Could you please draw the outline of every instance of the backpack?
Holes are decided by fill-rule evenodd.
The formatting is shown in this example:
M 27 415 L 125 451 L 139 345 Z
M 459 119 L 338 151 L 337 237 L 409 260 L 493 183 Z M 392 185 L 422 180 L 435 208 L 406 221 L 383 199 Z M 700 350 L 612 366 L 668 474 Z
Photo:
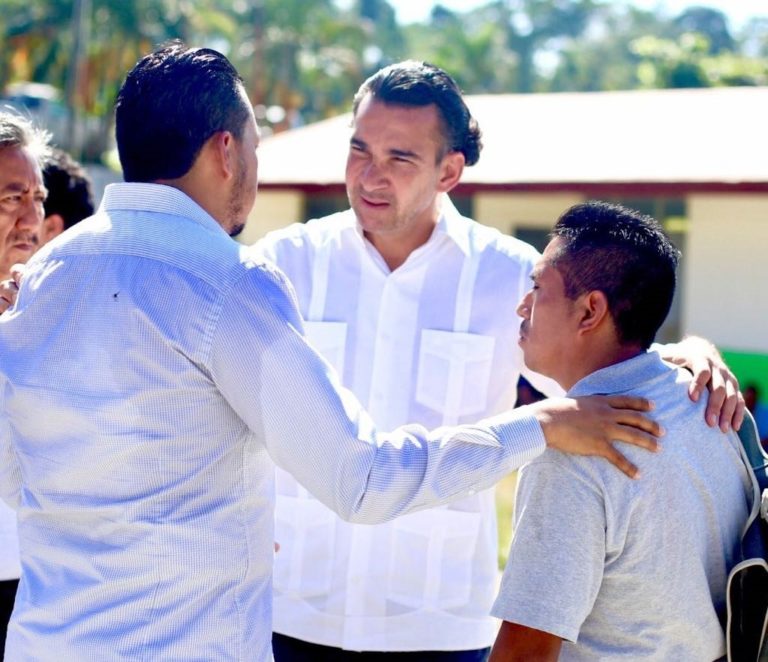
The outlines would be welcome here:
M 731 662 L 768 662 L 768 456 L 762 447 L 754 420 L 747 411 L 744 422 L 739 431 L 744 459 L 752 468 L 755 477 L 753 506 L 737 552 L 738 562 L 729 573 L 726 596 L 727 618 L 726 628 L 727 660 Z

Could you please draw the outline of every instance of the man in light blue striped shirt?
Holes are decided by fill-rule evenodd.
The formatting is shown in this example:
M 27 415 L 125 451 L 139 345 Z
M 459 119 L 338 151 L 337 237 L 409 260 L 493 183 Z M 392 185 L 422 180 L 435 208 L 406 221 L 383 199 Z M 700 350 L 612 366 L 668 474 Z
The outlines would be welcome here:
M 648 408 L 645 401 L 627 397 L 551 401 L 489 419 L 481 424 L 429 431 L 413 424 L 382 435 L 353 396 L 341 388 L 334 372 L 306 343 L 292 292 L 281 273 L 229 238 L 240 230 L 256 195 L 258 130 L 239 75 L 219 52 L 173 44 L 148 55 L 129 73 L 116 103 L 116 133 L 126 183 L 108 187 L 98 213 L 45 246 L 30 263 L 15 307 L 0 319 L 3 421 L 0 437 L 0 496 L 18 509 L 23 574 L 7 641 L 8 660 L 270 660 L 274 463 L 287 470 L 324 503 L 350 521 L 377 522 L 486 487 L 550 445 L 565 451 L 603 455 L 631 475 L 635 469 L 612 445 L 617 439 L 654 449 L 660 429 L 634 409 Z

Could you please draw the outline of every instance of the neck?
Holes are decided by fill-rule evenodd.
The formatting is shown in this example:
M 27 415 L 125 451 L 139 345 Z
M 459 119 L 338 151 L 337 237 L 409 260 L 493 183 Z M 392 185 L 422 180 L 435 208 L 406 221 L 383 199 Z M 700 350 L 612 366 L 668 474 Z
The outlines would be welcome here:
M 226 194 L 220 191 L 217 195 L 212 194 L 205 181 L 193 170 L 183 176 L 175 179 L 167 179 L 157 180 L 153 182 L 175 188 L 189 197 L 203 209 L 215 220 L 219 223 L 225 231 L 229 232 L 223 211 L 222 199 L 226 199 Z
M 440 205 L 436 201 L 426 214 L 426 218 L 410 218 L 405 227 L 384 231 L 363 231 L 364 236 L 375 248 L 392 272 L 401 266 L 413 252 L 428 242 L 436 227 L 441 214 Z
M 403 264 L 414 251 L 426 243 L 431 236 L 435 226 L 434 225 L 417 233 L 412 232 L 401 235 L 394 233 L 380 234 L 364 232 L 364 235 L 381 256 L 391 271 L 395 270 Z

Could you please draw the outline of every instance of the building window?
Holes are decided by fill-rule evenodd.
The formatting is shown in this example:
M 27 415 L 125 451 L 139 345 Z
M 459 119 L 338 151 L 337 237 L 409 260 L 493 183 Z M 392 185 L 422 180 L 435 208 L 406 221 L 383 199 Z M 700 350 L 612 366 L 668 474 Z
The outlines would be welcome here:
M 348 209 L 349 206 L 348 199 L 345 193 L 329 193 L 321 192 L 319 193 L 305 193 L 304 198 L 304 217 L 301 221 L 305 222 L 314 218 L 319 218 Z

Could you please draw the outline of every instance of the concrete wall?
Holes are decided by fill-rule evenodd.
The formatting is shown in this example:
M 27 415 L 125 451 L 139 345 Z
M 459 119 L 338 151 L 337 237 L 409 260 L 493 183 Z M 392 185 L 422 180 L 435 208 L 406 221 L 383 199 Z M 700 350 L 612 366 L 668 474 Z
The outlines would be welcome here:
M 303 194 L 299 191 L 258 191 L 255 204 L 248 218 L 245 229 L 238 238 L 241 243 L 248 244 L 253 243 L 270 231 L 284 227 L 301 219 L 303 212 Z
M 474 199 L 475 220 L 496 228 L 507 234 L 513 234 L 518 227 L 550 229 L 562 212 L 571 206 L 585 200 L 579 193 L 478 193 Z
M 730 195 L 714 194 L 696 194 L 688 197 L 689 230 L 687 240 L 685 272 L 685 295 L 683 305 L 683 327 L 685 332 L 703 335 L 714 341 L 718 346 L 732 350 L 768 354 L 768 196 L 753 194 Z

